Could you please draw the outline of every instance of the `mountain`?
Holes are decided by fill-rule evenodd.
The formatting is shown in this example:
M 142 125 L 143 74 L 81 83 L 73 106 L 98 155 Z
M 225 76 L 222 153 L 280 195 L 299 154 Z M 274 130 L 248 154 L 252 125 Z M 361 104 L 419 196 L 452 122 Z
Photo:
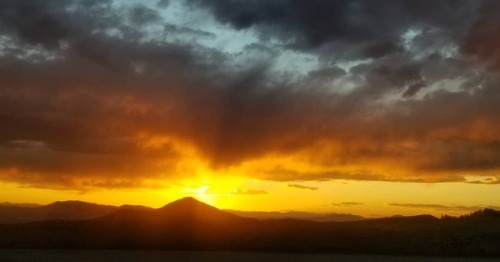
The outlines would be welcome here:
M 9 206 L 26 207 L 38 207 L 42 205 L 31 203 L 18 203 L 4 202 L 0 202 L 0 207 L 3 206 Z
M 143 206 L 127 205 L 118 206 L 103 205 L 79 201 L 58 201 L 47 205 L 0 203 L 0 224 L 14 224 L 25 223 L 48 220 L 86 220 L 101 217 L 112 213 L 120 209 L 147 210 L 152 210 L 152 208 Z M 285 218 L 323 222 L 337 221 L 338 222 L 363 220 L 363 217 L 349 214 L 337 214 L 333 213 L 325 214 L 321 214 L 302 212 L 253 212 L 230 210 L 224 210 L 230 213 L 242 217 L 262 219 L 285 219 Z M 187 198 L 181 203 L 189 205 Z M 166 206 L 164 208 L 170 208 Z
M 48 220 L 86 220 L 101 217 L 121 209 L 134 209 L 143 210 L 151 208 L 140 206 L 134 206 L 126 205 L 119 207 L 107 205 L 102 205 L 78 201 L 59 201 L 43 206 L 33 206 L 9 204 L 0 205 L 0 224 L 14 224 L 25 223 Z
M 328 213 L 319 213 L 297 212 L 271 212 L 249 211 L 225 210 L 230 213 L 243 217 L 254 218 L 263 220 L 270 219 L 288 219 L 307 220 L 321 222 L 339 222 L 354 221 L 365 220 L 366 218 L 356 215 L 350 214 Z
M 21 248 L 126 249 L 198 250 L 251 251 L 344 253 L 366 253 L 400 255 L 482 256 L 500 256 L 500 212 L 493 210 L 482 210 L 460 218 L 450 217 L 437 218 L 429 215 L 406 217 L 395 217 L 345 222 L 320 222 L 291 219 L 275 219 L 263 220 L 241 217 L 208 205 L 191 198 L 186 198 L 171 203 L 159 209 L 120 209 L 96 219 L 66 221 L 56 220 L 13 225 L 0 225 L 0 248 Z

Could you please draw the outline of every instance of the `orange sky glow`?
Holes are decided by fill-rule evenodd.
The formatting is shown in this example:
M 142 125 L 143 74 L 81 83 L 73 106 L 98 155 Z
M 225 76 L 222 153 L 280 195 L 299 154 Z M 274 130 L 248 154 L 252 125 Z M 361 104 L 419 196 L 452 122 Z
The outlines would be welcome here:
M 132 204 L 159 207 L 182 197 L 191 196 L 222 209 L 261 211 L 296 211 L 346 213 L 374 217 L 397 215 L 442 214 L 461 215 L 483 208 L 500 208 L 500 54 L 498 42 L 500 18 L 489 10 L 498 10 L 497 1 L 465 1 L 461 6 L 429 1 L 374 4 L 370 1 L 356 1 L 356 8 L 347 1 L 320 1 L 314 6 L 298 1 L 268 3 L 264 1 L 196 1 L 190 5 L 182 1 L 75 1 L 59 4 L 38 1 L 5 5 L 0 17 L 0 202 L 45 204 L 63 200 L 79 200 L 112 205 Z M 320 10 L 332 10 L 334 19 Z

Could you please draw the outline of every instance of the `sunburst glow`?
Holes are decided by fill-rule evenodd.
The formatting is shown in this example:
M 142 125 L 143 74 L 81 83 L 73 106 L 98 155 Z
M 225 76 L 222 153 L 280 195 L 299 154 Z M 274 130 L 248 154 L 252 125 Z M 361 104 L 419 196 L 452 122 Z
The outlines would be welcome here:
M 0 202 L 23 202 L 45 204 L 55 201 L 74 199 L 112 205 L 132 204 L 159 207 L 182 197 L 192 196 L 223 209 L 270 211 L 289 210 L 379 216 L 402 214 L 464 214 L 483 207 L 500 208 L 500 104 L 500 53 L 499 49 L 500 17 L 493 10 L 499 10 L 500 2 L 494 1 L 371 1 L 365 0 L 317 1 L 211 0 L 8 1 L 0 2 Z

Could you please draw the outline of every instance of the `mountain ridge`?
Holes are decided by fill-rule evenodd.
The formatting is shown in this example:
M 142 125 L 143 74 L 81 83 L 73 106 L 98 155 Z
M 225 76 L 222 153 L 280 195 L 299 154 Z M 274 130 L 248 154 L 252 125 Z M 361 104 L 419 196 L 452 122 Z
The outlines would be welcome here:
M 46 220 L 83 220 L 97 218 L 107 215 L 122 209 L 140 210 L 147 211 L 157 210 L 165 208 L 169 208 L 168 206 L 177 202 L 186 203 L 196 201 L 214 209 L 214 207 L 210 206 L 191 197 L 186 197 L 167 204 L 159 208 L 155 208 L 139 205 L 130 205 L 126 204 L 118 206 L 100 204 L 76 200 L 58 201 L 53 202 L 46 205 L 32 205 L 28 206 L 9 203 L 4 205 L 0 204 L 0 224 L 12 224 L 27 223 Z M 262 215 L 263 212 L 242 211 L 232 210 L 224 210 L 231 214 L 247 218 L 266 219 L 283 219 L 285 218 L 323 222 L 334 222 L 353 221 L 365 219 L 365 217 L 349 214 L 324 213 L 326 214 L 302 212 L 289 212 L 285 213 L 275 212 L 271 212 L 266 215 Z M 74 213 L 69 216 L 68 213 Z
M 102 217 L 85 220 L 52 220 L 12 225 L 0 225 L 0 248 L 111 249 L 209 250 L 230 251 L 312 252 L 317 253 L 365 253 L 399 255 L 482 256 L 500 256 L 500 212 L 493 210 L 478 211 L 462 217 L 446 217 L 438 218 L 428 215 L 405 217 L 395 217 L 342 222 L 320 222 L 291 219 L 275 219 L 263 220 L 240 217 L 193 199 L 189 198 L 175 201 L 161 208 L 152 210 L 120 209 Z
M 272 211 L 268 212 L 264 211 L 243 211 L 226 209 L 225 211 L 239 216 L 264 220 L 269 219 L 294 219 L 314 221 L 321 222 L 339 222 L 356 221 L 368 219 L 362 216 L 352 214 L 334 213 L 314 213 L 295 211 L 286 211 L 282 212 L 276 211 Z

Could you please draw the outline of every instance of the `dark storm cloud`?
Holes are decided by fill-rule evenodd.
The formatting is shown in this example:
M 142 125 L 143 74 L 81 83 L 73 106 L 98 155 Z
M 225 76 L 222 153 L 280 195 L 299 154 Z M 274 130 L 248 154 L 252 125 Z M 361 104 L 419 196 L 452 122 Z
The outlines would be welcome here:
M 162 0 L 158 1 L 157 5 L 160 7 L 164 8 L 169 6 L 170 2 L 170 0 Z
M 20 37 L 24 40 L 30 43 L 39 43 L 49 48 L 54 48 L 58 45 L 58 41 L 68 36 L 69 32 L 68 28 L 64 24 L 64 18 L 57 16 L 69 3 L 69 1 L 62 2 L 60 6 L 54 1 L 11 1 L 7 0 L 0 3 L 0 19 L 4 30 L 14 31 Z
M 136 6 L 132 8 L 129 15 L 132 22 L 138 25 L 144 25 L 161 21 L 161 18 L 159 14 L 154 10 L 143 5 L 136 5 Z
M 115 10 L 111 8 L 111 1 L 10 1 L 2 1 L 0 8 L 2 27 L 7 32 L 11 33 L 13 38 L 20 38 L 21 42 L 36 45 L 40 45 L 52 49 L 57 49 L 64 43 L 68 44 L 70 48 L 65 55 L 75 55 L 109 69 L 116 70 L 130 69 L 130 62 L 147 62 L 155 67 L 178 66 L 185 66 L 190 60 L 190 54 L 186 47 L 163 43 L 146 43 L 138 41 L 145 35 L 140 27 L 131 27 L 124 22 L 126 15 L 135 24 L 140 26 L 148 23 L 159 22 L 159 16 L 156 11 L 141 5 L 136 5 L 129 11 Z M 125 36 L 120 39 L 107 34 L 105 30 L 116 30 Z
M 376 43 L 369 46 L 365 48 L 363 55 L 368 58 L 379 58 L 390 54 L 401 50 L 401 48 L 395 44 L 390 42 L 379 42 L 381 43 Z
M 436 155 L 438 156 L 435 160 L 431 160 L 430 163 L 422 165 L 422 169 L 439 170 L 473 171 L 485 171 L 498 168 L 500 156 L 500 141 L 489 141 L 485 143 L 475 142 L 456 141 L 445 146 L 440 147 L 437 151 L 441 151 Z
M 334 67 L 330 68 L 322 68 L 322 69 L 309 72 L 308 75 L 313 82 L 315 79 L 324 80 L 325 78 L 334 79 L 343 76 L 347 75 L 346 74 L 345 70 L 342 69 L 338 67 Z
M 217 20 L 241 31 L 254 30 L 259 34 L 259 42 L 248 44 L 241 54 L 228 53 L 226 49 L 203 45 L 201 39 L 215 39 L 219 33 L 185 24 L 174 24 L 163 21 L 161 10 L 172 8 L 174 1 L 153 1 L 163 9 L 155 9 L 147 3 L 114 9 L 110 1 L 5 1 L 0 1 L 0 27 L 3 37 L 0 52 L 0 169 L 5 171 L 1 179 L 42 185 L 44 180 L 52 184 L 71 185 L 76 178 L 95 177 L 86 184 L 108 187 L 140 184 L 140 178 L 169 177 L 179 171 L 176 163 L 183 160 L 182 146 L 191 147 L 214 168 L 225 168 L 269 156 L 295 156 L 322 170 L 304 173 L 283 165 L 250 175 L 276 181 L 296 181 L 342 179 L 378 181 L 423 182 L 465 181 L 461 172 L 493 173 L 500 168 L 498 140 L 500 132 L 499 80 L 495 72 L 498 48 L 493 44 L 500 24 L 490 11 L 497 5 L 495 1 L 289 1 L 197 0 L 187 4 L 191 8 L 203 8 L 211 12 Z M 294 54 L 308 54 L 318 61 L 318 66 L 309 70 L 298 67 L 295 78 L 284 78 L 272 68 L 279 62 L 272 60 L 285 50 Z M 268 54 L 256 64 L 245 63 L 243 69 L 231 63 L 243 54 Z M 188 36 L 189 41 L 164 41 L 172 35 Z M 414 39 L 408 44 L 402 36 L 414 29 Z M 366 59 L 348 68 L 338 62 Z M 159 35 L 151 35 L 152 28 L 160 28 Z M 395 170 L 399 168 L 408 171 L 400 175 Z M 373 166 L 386 166 L 384 172 Z
M 380 95 L 380 89 L 404 89 L 402 96 L 408 98 L 414 96 L 418 91 L 426 86 L 426 83 L 423 77 L 422 71 L 425 65 L 409 61 L 402 57 L 400 61 L 393 59 L 390 64 L 385 61 L 379 61 L 366 66 L 357 66 L 352 69 L 352 73 L 364 74 L 368 80 L 369 86 L 368 86 L 375 95 Z
M 14 33 L 14 36 L 20 38 L 24 41 L 31 44 L 40 44 L 47 48 L 57 48 L 62 40 L 84 40 L 79 38 L 88 36 L 92 30 L 101 27 L 106 27 L 117 24 L 116 14 L 104 15 L 110 11 L 111 1 L 106 0 L 102 1 L 57 1 L 53 0 L 43 1 L 25 1 L 5 0 L 0 3 L 0 14 L 1 27 L 8 32 Z M 75 10 L 69 11 L 71 7 Z
M 351 45 L 361 44 L 366 47 L 363 56 L 377 58 L 397 51 L 399 39 L 406 30 L 413 27 L 445 27 L 451 36 L 464 29 L 462 25 L 470 20 L 470 14 L 477 4 L 470 1 L 451 0 L 438 2 L 429 0 L 419 1 L 393 1 L 387 0 L 377 1 L 344 0 L 336 1 L 320 0 L 316 1 L 300 0 L 280 0 L 276 1 L 242 0 L 196 0 L 197 3 L 212 10 L 218 20 L 231 25 L 240 30 L 256 27 L 262 30 L 263 38 L 281 36 L 290 41 L 296 46 L 302 48 L 316 48 L 328 43 L 338 41 Z
M 480 9 L 479 7 L 476 19 L 471 25 L 464 41 L 461 46 L 463 52 L 483 60 L 487 61 L 489 65 L 497 69 L 500 67 L 500 53 L 499 46 L 500 40 L 499 36 L 500 30 L 500 19 L 495 11 L 499 6 L 499 2 L 492 0 L 481 1 Z

